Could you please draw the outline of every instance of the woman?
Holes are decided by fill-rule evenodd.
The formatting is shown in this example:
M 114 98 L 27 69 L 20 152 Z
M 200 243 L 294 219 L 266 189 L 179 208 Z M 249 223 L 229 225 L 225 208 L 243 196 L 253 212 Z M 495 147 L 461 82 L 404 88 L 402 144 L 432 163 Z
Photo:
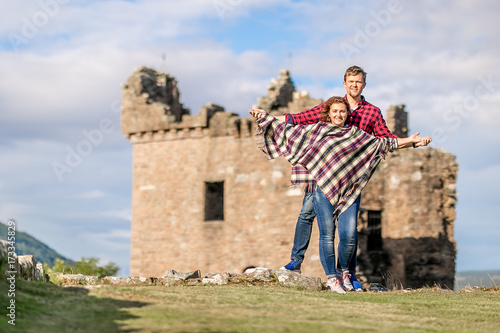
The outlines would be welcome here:
M 259 130 L 258 135 L 262 135 L 260 147 L 267 157 L 271 159 L 283 156 L 293 165 L 303 165 L 309 172 L 304 175 L 298 174 L 292 175 L 292 185 L 306 184 L 314 180 L 316 184 L 313 189 L 313 203 L 317 218 L 320 234 L 319 247 L 320 259 L 326 275 L 328 288 L 339 293 L 346 293 L 339 278 L 340 274 L 348 274 L 349 262 L 355 250 L 355 244 L 342 244 L 357 230 L 351 230 L 356 226 L 339 225 L 339 256 L 338 260 L 341 272 L 338 272 L 335 266 L 334 239 L 336 218 L 355 202 L 380 161 L 387 154 L 405 143 L 423 144 L 417 133 L 407 138 L 377 138 L 355 127 L 344 126 L 349 114 L 349 106 L 342 97 L 331 97 L 323 107 L 321 122 L 313 125 L 293 125 L 280 122 L 263 110 L 250 110 L 250 114 L 256 118 Z M 425 142 L 430 142 L 430 137 L 424 137 Z

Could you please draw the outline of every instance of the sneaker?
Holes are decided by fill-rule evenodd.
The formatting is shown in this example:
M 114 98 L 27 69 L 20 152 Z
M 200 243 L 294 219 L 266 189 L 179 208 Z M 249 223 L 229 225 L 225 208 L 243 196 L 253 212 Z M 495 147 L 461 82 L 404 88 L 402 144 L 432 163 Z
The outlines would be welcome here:
M 340 280 L 336 277 L 330 277 L 332 278 L 328 278 L 326 285 L 327 288 L 340 294 L 345 294 L 346 292 L 342 286 Z
M 352 275 L 348 272 L 343 272 L 342 275 L 342 283 L 345 289 L 349 290 L 347 291 L 351 291 L 355 290 L 351 282 Z
M 355 291 L 364 291 L 362 284 L 358 281 L 354 274 L 351 274 L 350 281 L 352 286 Z
M 291 260 L 288 264 L 280 268 L 280 270 L 286 270 L 299 273 L 300 275 L 301 271 L 300 269 L 301 267 L 301 263 L 294 260 Z

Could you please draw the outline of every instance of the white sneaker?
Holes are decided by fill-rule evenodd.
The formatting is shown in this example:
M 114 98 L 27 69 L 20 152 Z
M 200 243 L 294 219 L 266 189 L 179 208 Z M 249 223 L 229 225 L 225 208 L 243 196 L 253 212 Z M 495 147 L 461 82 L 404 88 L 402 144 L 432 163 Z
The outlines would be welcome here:
M 348 272 L 343 272 L 342 275 L 342 283 L 345 289 L 346 289 L 349 291 L 353 291 L 354 289 L 354 288 L 351 282 L 351 274 Z
M 327 288 L 340 294 L 346 294 L 346 292 L 342 286 L 339 279 L 336 277 L 331 277 L 330 279 L 329 277 L 326 284 Z

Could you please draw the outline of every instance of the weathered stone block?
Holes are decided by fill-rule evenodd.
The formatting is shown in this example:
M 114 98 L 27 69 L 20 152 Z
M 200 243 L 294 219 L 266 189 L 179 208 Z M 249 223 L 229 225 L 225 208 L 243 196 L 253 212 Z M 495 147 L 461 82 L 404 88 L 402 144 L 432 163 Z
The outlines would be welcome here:
M 53 276 L 58 283 L 64 285 L 96 285 L 100 283 L 100 278 L 97 276 L 89 276 L 81 274 L 69 274 L 55 273 Z
M 277 277 L 280 284 L 287 287 L 298 287 L 313 291 L 320 291 L 324 289 L 324 285 L 319 277 L 302 277 L 297 273 L 286 271 L 281 270 L 277 270 L 275 273 Z
M 201 278 L 201 274 L 200 270 L 192 271 L 194 272 L 182 273 L 178 272 L 174 270 L 169 270 L 167 271 L 166 271 L 164 276 L 167 278 L 179 279 L 180 280 L 197 279 Z
M 229 273 L 210 273 L 203 276 L 202 283 L 206 284 L 227 285 L 230 278 L 230 277 Z

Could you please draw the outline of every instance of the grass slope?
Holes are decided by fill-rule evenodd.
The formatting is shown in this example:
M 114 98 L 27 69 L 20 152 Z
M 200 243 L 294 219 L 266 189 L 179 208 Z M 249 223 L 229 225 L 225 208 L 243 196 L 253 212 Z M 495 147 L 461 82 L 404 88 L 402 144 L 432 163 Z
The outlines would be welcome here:
M 164 287 L 74 287 L 64 288 L 60 286 L 36 282 L 16 281 L 16 327 L 9 325 L 5 315 L 6 293 L 1 293 L 0 332 L 204 332 L 489 332 L 500 332 L 500 288 L 463 290 L 459 292 L 430 288 L 409 292 L 394 291 L 381 293 L 371 292 L 342 295 L 327 291 L 315 292 L 282 287 L 277 285 L 261 286 L 237 285 L 216 286 L 208 285 Z M 6 283 L 4 278 L 0 282 L 2 291 Z

